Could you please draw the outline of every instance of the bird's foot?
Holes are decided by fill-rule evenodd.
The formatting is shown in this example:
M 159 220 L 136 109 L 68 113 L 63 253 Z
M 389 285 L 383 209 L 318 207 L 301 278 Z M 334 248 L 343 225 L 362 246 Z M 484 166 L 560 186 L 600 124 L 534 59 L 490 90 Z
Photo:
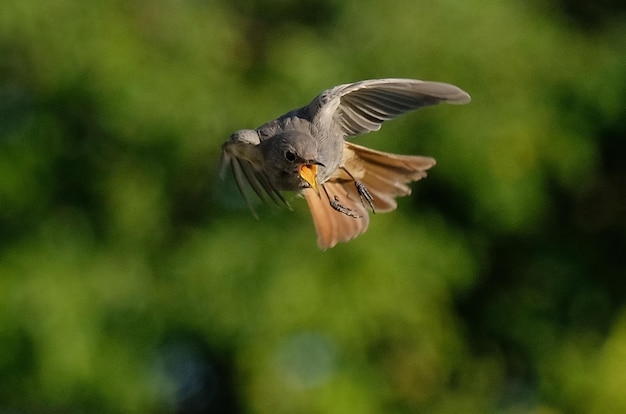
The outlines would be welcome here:
M 341 204 L 337 196 L 334 196 L 334 199 L 332 200 L 329 199 L 329 202 L 332 208 L 341 213 L 350 217 L 355 218 L 361 218 L 361 216 L 354 214 L 352 209 L 349 208 Z
M 354 183 L 362 203 L 364 207 L 367 203 L 371 209 L 374 214 L 375 212 L 373 201 L 373 197 L 369 191 L 363 183 L 356 179 L 352 173 L 344 166 L 340 168 L 352 179 Z
M 357 180 L 354 180 L 355 185 L 358 193 L 360 197 L 362 204 L 365 206 L 366 201 L 374 214 L 376 212 L 375 211 L 373 203 L 373 197 L 364 184 Z

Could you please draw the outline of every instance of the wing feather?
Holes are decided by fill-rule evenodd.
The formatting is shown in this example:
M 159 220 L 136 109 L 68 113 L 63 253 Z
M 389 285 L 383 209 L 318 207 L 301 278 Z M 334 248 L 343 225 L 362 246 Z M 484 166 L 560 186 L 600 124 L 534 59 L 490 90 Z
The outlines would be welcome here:
M 224 143 L 222 150 L 222 157 L 220 173 L 223 177 L 228 166 L 230 165 L 236 184 L 246 203 L 254 216 L 258 218 L 251 199 L 249 188 L 258 196 L 261 201 L 266 202 L 266 195 L 277 205 L 283 205 L 290 209 L 292 208 L 279 190 L 278 191 L 265 174 L 261 170 L 254 168 L 251 160 L 257 156 L 258 149 L 256 145 L 238 141 Z
M 409 111 L 422 107 L 445 102 L 456 104 L 462 104 L 470 101 L 469 95 L 457 87 L 446 83 L 419 81 L 420 80 L 390 78 L 364 81 L 348 84 L 340 85 L 324 92 L 314 99 L 307 109 L 317 123 L 329 126 L 333 123 L 337 123 L 346 137 L 379 130 L 383 122 L 392 119 Z

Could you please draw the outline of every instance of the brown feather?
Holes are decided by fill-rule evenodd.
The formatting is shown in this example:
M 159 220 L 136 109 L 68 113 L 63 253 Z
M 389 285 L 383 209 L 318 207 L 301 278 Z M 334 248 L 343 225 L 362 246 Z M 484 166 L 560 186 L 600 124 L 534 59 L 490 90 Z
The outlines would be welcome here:
M 332 248 L 339 242 L 346 242 L 365 232 L 369 223 L 369 216 L 358 195 L 353 183 L 341 182 L 326 182 L 319 196 L 311 189 L 304 190 L 303 194 L 309 206 L 318 237 L 318 246 L 322 249 Z M 356 217 L 349 216 L 334 209 L 331 205 L 331 200 L 336 196 L 343 206 L 349 208 Z
M 318 246 L 323 249 L 331 248 L 339 242 L 349 241 L 366 231 L 369 223 L 368 206 L 364 205 L 355 185 L 354 178 L 362 183 L 371 195 L 375 213 L 393 211 L 397 206 L 396 197 L 409 195 L 412 191 L 406 184 L 424 178 L 428 169 L 435 165 L 435 160 L 429 157 L 398 155 L 374 150 L 351 143 L 344 142 L 343 166 L 323 184 L 324 190 L 319 195 L 311 189 L 304 190 L 303 194 L 308 203 L 318 236 Z M 335 196 L 340 204 L 350 209 L 354 217 L 338 211 L 330 205 Z

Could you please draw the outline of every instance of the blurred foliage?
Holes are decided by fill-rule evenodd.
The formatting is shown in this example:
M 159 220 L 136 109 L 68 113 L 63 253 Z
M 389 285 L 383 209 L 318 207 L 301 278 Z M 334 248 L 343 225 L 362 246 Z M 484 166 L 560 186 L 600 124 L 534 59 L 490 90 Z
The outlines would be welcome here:
M 463 2 L 334 0 L 150 1 L 2 0 L 0 8 L 0 412 L 223 413 L 626 413 L 626 263 L 626 125 L 626 21 L 621 1 L 468 1 Z M 435 156 L 439 164 L 394 213 L 373 216 L 369 232 L 328 252 L 319 252 L 305 202 L 294 200 L 295 213 L 262 206 L 259 222 L 249 215 L 232 182 L 216 179 L 220 147 L 233 130 L 255 126 L 307 102 L 324 89 L 341 83 L 376 77 L 406 77 L 453 82 L 473 94 L 471 106 L 428 108 L 386 124 L 380 132 L 359 138 L 359 142 L 383 150 Z

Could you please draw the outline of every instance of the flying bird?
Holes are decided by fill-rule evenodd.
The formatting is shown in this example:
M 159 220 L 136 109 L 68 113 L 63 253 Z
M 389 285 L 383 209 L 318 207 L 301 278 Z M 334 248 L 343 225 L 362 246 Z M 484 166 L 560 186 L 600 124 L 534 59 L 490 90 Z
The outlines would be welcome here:
M 387 78 L 344 84 L 325 90 L 304 107 L 293 110 L 255 129 L 243 129 L 232 134 L 222 148 L 222 178 L 229 165 L 239 189 L 254 214 L 247 185 L 264 201 L 268 198 L 290 208 L 281 191 L 299 192 L 306 199 L 316 228 L 318 245 L 322 249 L 332 248 L 339 242 L 346 242 L 365 232 L 369 224 L 369 210 L 375 213 L 393 211 L 397 206 L 396 197 L 409 195 L 412 191 L 407 184 L 425 178 L 427 170 L 436 164 L 432 157 L 393 154 L 379 151 L 355 144 L 345 140 L 358 135 L 379 130 L 383 122 L 415 109 L 444 102 L 452 104 L 464 104 L 470 101 L 470 95 L 454 85 L 443 83 L 409 79 Z

